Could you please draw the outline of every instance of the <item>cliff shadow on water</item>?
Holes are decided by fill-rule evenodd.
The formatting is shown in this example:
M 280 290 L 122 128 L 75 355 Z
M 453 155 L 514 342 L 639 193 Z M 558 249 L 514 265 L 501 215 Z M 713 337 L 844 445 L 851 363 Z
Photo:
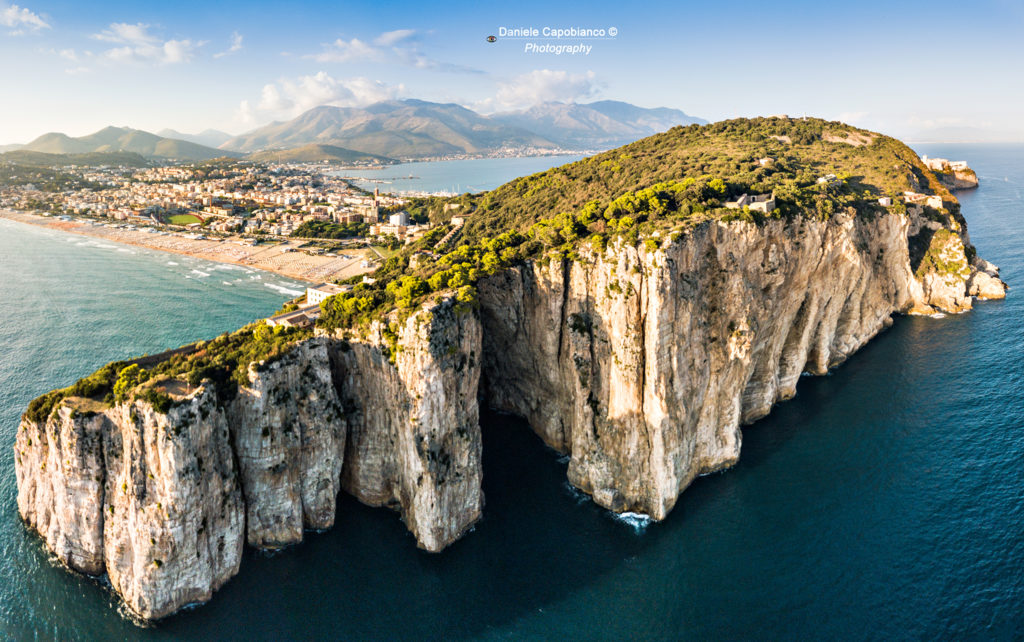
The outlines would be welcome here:
M 198 609 L 174 615 L 153 625 L 152 632 L 176 637 L 197 630 L 214 637 L 237 635 L 239 614 L 244 614 L 246 634 L 256 639 L 309 636 L 311 629 L 340 638 L 434 639 L 477 639 L 562 602 L 568 597 L 600 584 L 668 534 L 658 527 L 644 531 L 601 508 L 566 483 L 566 464 L 559 454 L 545 445 L 520 418 L 486 411 L 482 414 L 485 514 L 469 534 L 437 556 L 417 549 L 413 537 L 391 512 L 368 507 L 343 493 L 339 498 L 337 524 L 328 532 L 308 533 L 304 542 L 271 555 L 251 549 L 246 551 L 239 576 L 219 590 L 216 599 Z
M 425 570 L 412 579 L 343 555 L 332 578 L 390 604 L 386 584 L 420 583 L 404 596 L 415 613 L 491 607 L 499 617 L 558 602 L 560 590 L 587 590 L 624 559 L 621 551 L 652 545 L 658 535 L 634 544 L 598 530 L 666 519 L 697 477 L 734 466 L 741 458 L 742 426 L 766 416 L 776 402 L 793 397 L 802 373 L 823 374 L 858 351 L 902 313 L 966 312 L 976 299 L 1004 297 L 998 268 L 977 256 L 954 198 L 946 192 L 907 195 L 930 204 L 885 209 L 882 197 L 835 210 L 825 176 L 813 187 L 821 209 L 756 217 L 747 212 L 695 217 L 686 203 L 678 229 L 653 229 L 642 239 L 629 231 L 534 256 L 506 246 L 509 264 L 483 259 L 470 284 L 462 285 L 462 271 L 402 275 L 382 286 L 329 298 L 315 332 L 253 324 L 149 369 L 113 363 L 85 379 L 32 401 L 18 431 L 15 449 L 19 511 L 62 561 L 81 571 L 106 574 L 129 608 L 147 619 L 163 619 L 188 604 L 237 593 L 228 579 L 240 572 L 243 557 L 284 586 L 289 566 L 262 565 L 244 546 L 273 550 L 310 539 L 354 551 L 379 550 L 389 537 L 397 550 L 409 550 L 399 521 L 379 510 L 359 531 L 357 504 L 395 508 L 421 548 L 446 555 L 432 558 L 412 552 L 395 566 Z M 486 419 L 496 425 L 526 425 L 568 462 L 564 470 L 516 439 L 525 430 L 483 430 L 479 415 L 490 407 L 525 419 Z M 336 591 L 325 585 L 308 588 L 313 608 L 335 609 Z M 434 593 L 470 586 L 473 594 L 440 603 Z M 308 546 L 280 553 L 274 560 L 306 558 L 319 548 Z M 552 504 L 515 491 L 526 487 L 560 497 Z M 502 535 L 461 539 L 473 529 L 499 528 Z M 437 260 L 447 263 L 477 251 L 464 246 Z M 621 516 L 583 517 L 598 505 Z M 531 248 L 538 244 L 514 233 L 505 238 Z M 330 535 L 307 536 L 308 530 L 334 527 Z M 559 577 L 558 589 L 546 587 L 544 576 Z M 570 565 L 562 548 L 580 552 Z M 615 225 L 635 230 L 632 216 Z M 578 499 L 586 508 L 566 509 Z

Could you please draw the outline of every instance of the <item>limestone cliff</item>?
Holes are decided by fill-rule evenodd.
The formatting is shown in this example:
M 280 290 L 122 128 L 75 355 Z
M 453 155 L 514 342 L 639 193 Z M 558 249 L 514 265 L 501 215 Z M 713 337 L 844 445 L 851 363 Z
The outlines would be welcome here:
M 182 378 L 164 377 L 142 383 L 126 400 L 108 407 L 94 399 L 64 398 L 39 421 L 24 417 L 15 444 L 19 512 L 62 562 L 85 573 L 105 574 L 133 612 L 151 620 L 206 599 L 238 570 L 244 544 L 270 549 L 302 541 L 304 530 L 329 528 L 336 521 L 336 494 L 343 489 L 366 504 L 396 509 L 421 548 L 437 552 L 466 533 L 483 510 L 479 402 L 523 416 L 547 444 L 570 456 L 568 480 L 609 510 L 642 512 L 662 520 L 694 477 L 733 465 L 740 458 L 743 425 L 767 414 L 775 402 L 793 396 L 801 373 L 823 374 L 860 348 L 901 313 L 961 312 L 972 308 L 972 298 L 1001 298 L 1006 291 L 996 268 L 976 255 L 954 201 L 949 209 L 913 207 L 860 216 L 849 209 L 829 216 L 767 217 L 759 222 L 707 220 L 635 243 L 619 236 L 608 246 L 582 242 L 573 258 L 527 259 L 478 280 L 475 307 L 446 294 L 377 320 L 362 330 L 347 329 L 304 338 L 282 353 L 237 372 L 246 381 L 227 391 L 208 378 L 193 386 Z
M 936 176 L 948 189 L 956 191 L 973 189 L 979 187 L 979 181 L 976 173 L 969 168 L 961 170 L 951 170 L 944 172 L 936 172 Z
M 741 426 L 765 415 L 776 401 L 793 396 L 800 373 L 822 374 L 849 356 L 890 323 L 894 312 L 965 311 L 982 286 L 993 297 L 1002 296 L 1003 286 L 995 276 L 969 264 L 960 235 L 942 227 L 942 235 L 915 219 L 921 212 L 868 219 L 839 215 L 826 222 L 809 220 L 771 221 L 761 226 L 739 223 L 710 222 L 655 249 L 619 246 L 584 254 L 581 260 L 531 264 L 493 276 L 481 285 L 481 316 L 484 332 L 484 373 L 489 404 L 525 417 L 546 443 L 570 456 L 569 481 L 611 510 L 643 512 L 662 520 L 682 491 L 696 476 L 733 465 L 740 457 Z M 912 255 L 907 233 L 921 234 L 924 229 L 932 264 Z
M 161 412 L 142 394 L 109 408 L 87 398 L 65 398 L 43 422 L 23 418 L 15 443 L 19 511 L 26 523 L 42 535 L 51 551 L 69 567 L 93 575 L 106 573 L 112 586 L 133 612 L 148 620 L 163 617 L 190 603 L 205 601 L 239 569 L 243 544 L 270 549 L 302 541 L 305 529 L 324 529 L 334 525 L 337 494 L 343 486 L 366 503 L 397 507 L 421 547 L 436 552 L 452 542 L 479 518 L 482 505 L 477 393 L 480 333 L 475 315 L 455 310 L 452 301 L 441 301 L 410 316 L 399 334 L 402 348 L 392 365 L 383 342 L 318 338 L 301 341 L 275 362 L 250 364 L 247 381 L 231 399 L 220 396 L 210 382 L 191 387 L 185 381 L 162 379 L 144 385 L 168 395 L 172 403 Z

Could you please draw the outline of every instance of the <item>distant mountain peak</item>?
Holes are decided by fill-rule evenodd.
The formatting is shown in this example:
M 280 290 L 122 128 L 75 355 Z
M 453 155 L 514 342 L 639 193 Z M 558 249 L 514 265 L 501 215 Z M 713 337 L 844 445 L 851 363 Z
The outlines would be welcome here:
M 312 108 L 288 121 L 271 123 L 226 141 L 219 147 L 244 152 L 293 148 L 311 144 L 326 144 L 366 153 L 395 158 L 422 157 L 485 153 L 511 148 L 530 149 L 602 149 L 621 145 L 681 125 L 707 122 L 675 109 L 665 108 L 647 109 L 619 101 L 597 101 L 593 103 L 544 102 L 528 109 L 484 116 L 456 103 L 438 103 L 412 98 L 381 101 L 361 108 L 324 105 Z
M 21 148 L 28 151 L 56 154 L 85 154 L 97 152 L 132 152 L 147 158 L 187 160 L 205 160 L 232 154 L 207 146 L 175 138 L 164 137 L 148 132 L 127 127 L 108 126 L 92 134 L 76 138 L 55 131 L 41 136 Z

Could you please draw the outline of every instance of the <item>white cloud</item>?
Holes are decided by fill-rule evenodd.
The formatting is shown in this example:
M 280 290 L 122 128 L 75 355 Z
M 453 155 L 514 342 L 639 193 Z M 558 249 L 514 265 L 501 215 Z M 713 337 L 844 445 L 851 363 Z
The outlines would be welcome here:
M 12 35 L 23 35 L 27 33 L 35 33 L 42 29 L 47 29 L 51 28 L 50 24 L 40 16 L 26 8 L 21 7 L 15 4 L 7 4 L 0 1 L 0 25 L 12 29 L 8 33 Z
M 322 63 L 374 62 L 406 66 L 420 69 L 455 73 L 466 73 L 479 74 L 484 72 L 467 66 L 439 61 L 429 57 L 422 52 L 418 31 L 410 29 L 401 29 L 381 33 L 371 41 L 367 41 L 354 38 L 347 40 L 339 38 L 333 42 L 322 45 L 322 49 L 319 53 L 309 54 L 303 57 Z
M 375 44 L 382 46 L 393 46 L 401 41 L 410 39 L 416 34 L 415 30 L 409 29 L 398 29 L 380 34 L 374 41 Z
M 246 126 L 268 119 L 289 119 L 317 106 L 328 105 L 343 107 L 357 107 L 396 98 L 405 92 L 404 85 L 391 85 L 362 77 L 337 79 L 322 71 L 312 75 L 282 79 L 264 86 L 259 99 L 254 106 L 250 100 L 242 101 L 237 112 L 238 119 Z
M 199 48 L 206 44 L 188 39 L 175 39 L 163 40 L 150 32 L 150 25 L 142 23 L 133 24 L 123 23 L 112 23 L 107 29 L 93 36 L 96 40 L 121 45 L 106 50 L 100 54 L 103 59 L 116 63 L 153 64 L 176 64 L 190 61 Z
M 498 82 L 498 90 L 495 96 L 476 104 L 476 108 L 486 111 L 526 108 L 544 102 L 574 102 L 595 97 L 602 87 L 593 71 L 578 74 L 547 69 L 541 69 L 517 76 L 509 81 Z
M 370 44 L 355 38 L 348 41 L 340 38 L 332 43 L 323 45 L 323 49 L 320 53 L 304 56 L 322 63 L 342 63 L 356 61 L 380 61 L 383 57 L 384 51 Z
M 214 54 L 213 58 L 220 58 L 237 52 L 243 49 L 243 36 L 237 32 L 233 32 L 231 38 L 231 43 L 229 48 L 225 51 Z

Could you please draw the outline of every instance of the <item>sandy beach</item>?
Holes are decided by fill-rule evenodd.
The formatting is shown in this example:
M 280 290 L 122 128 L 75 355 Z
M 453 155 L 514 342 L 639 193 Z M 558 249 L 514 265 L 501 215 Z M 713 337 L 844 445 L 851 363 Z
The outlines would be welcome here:
M 191 239 L 177 233 L 160 234 L 147 232 L 142 228 L 134 230 L 96 225 L 80 220 L 64 221 L 57 218 L 10 210 L 0 210 L 0 217 L 24 223 L 146 248 L 204 259 L 211 261 L 246 266 L 310 282 L 320 282 L 346 278 L 369 272 L 375 269 L 362 267 L 362 260 L 378 258 L 371 249 L 346 249 L 343 256 L 310 255 L 298 249 L 304 242 L 298 241 L 254 246 L 244 245 L 239 237 L 223 239 Z

